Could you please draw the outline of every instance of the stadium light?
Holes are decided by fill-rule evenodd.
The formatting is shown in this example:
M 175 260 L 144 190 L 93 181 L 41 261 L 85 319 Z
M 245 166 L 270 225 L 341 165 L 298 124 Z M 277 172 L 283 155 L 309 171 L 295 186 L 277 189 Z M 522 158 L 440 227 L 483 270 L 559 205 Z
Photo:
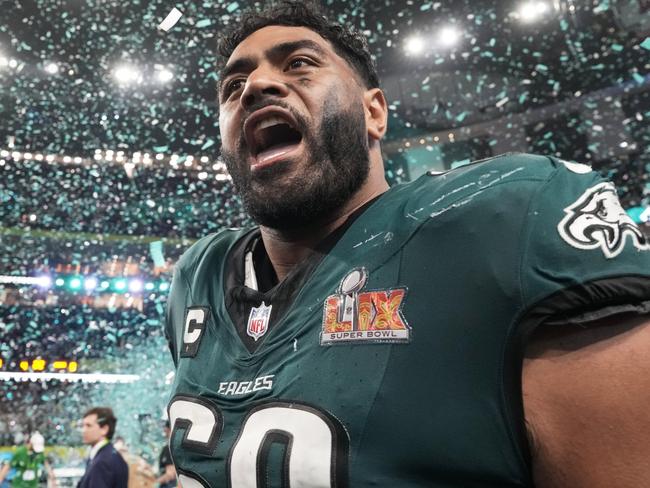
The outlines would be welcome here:
M 45 278 L 52 280 L 48 277 L 41 276 L 35 277 L 22 276 L 8 275 L 0 275 L 0 284 L 30 285 L 42 286 L 45 282 Z
M 147 282 L 144 287 L 146 289 L 144 290 L 150 291 L 154 289 L 155 287 L 154 283 L 151 282 Z
M 57 278 L 55 281 L 56 286 L 60 287 L 65 285 L 65 280 L 62 278 Z
M 105 280 L 101 282 L 100 286 L 102 290 L 108 289 L 110 287 L 110 283 L 107 281 Z
M 32 370 L 35 371 L 44 371 L 46 366 L 46 361 L 42 359 L 36 359 L 32 360 Z
M 167 291 L 169 288 L 169 284 L 165 282 L 161 282 L 163 283 L 160 283 L 159 288 L 160 291 Z
M 0 372 L 0 381 L 49 381 L 53 380 L 70 382 L 79 381 L 86 383 L 132 383 L 140 379 L 140 375 L 128 374 L 114 374 L 92 373 L 84 374 L 78 373 L 74 374 L 66 373 L 49 373 L 45 372 L 41 373 L 27 372 Z
M 155 79 L 160 83 L 166 83 L 170 81 L 174 78 L 174 76 L 173 72 L 167 69 L 162 69 L 156 71 Z
M 48 73 L 53 75 L 59 72 L 59 68 L 57 64 L 53 62 L 49 62 L 44 66 L 44 70 Z
M 81 286 L 82 283 L 80 278 L 75 278 L 77 277 L 70 279 L 69 285 L 70 289 L 74 290 L 78 290 Z
M 137 82 L 141 80 L 141 76 L 139 71 L 135 67 L 130 65 L 125 64 L 117 67 L 114 72 L 114 76 L 118 83 L 123 84 L 129 84 Z
M 58 370 L 62 369 L 66 370 L 68 366 L 68 362 L 64 360 L 55 360 L 54 362 L 53 360 L 52 366 L 54 369 L 58 369 Z
M 141 280 L 137 279 L 132 279 L 134 280 L 130 280 L 128 288 L 129 288 L 129 291 L 136 293 L 142 291 L 143 287 L 143 283 Z
M 458 28 L 454 26 L 446 26 L 440 30 L 438 37 L 438 41 L 442 46 L 446 47 L 450 47 L 456 45 L 460 39 L 462 34 Z
M 542 16 L 548 12 L 550 8 L 546 2 L 540 1 L 530 1 L 521 5 L 518 11 L 519 18 L 524 22 L 528 23 L 533 22 L 537 20 Z
M 425 47 L 424 41 L 421 37 L 415 36 L 410 38 L 406 40 L 405 49 L 408 55 L 417 55 L 422 53 Z
M 121 279 L 114 281 L 114 288 L 119 291 L 123 291 L 126 289 L 127 285 L 126 280 L 122 279 Z
M 87 291 L 91 291 L 95 289 L 96 289 L 98 283 L 96 278 L 92 277 L 88 277 L 84 279 L 84 289 Z
M 51 287 L 52 285 L 52 281 L 51 277 L 47 276 L 38 277 L 37 287 L 38 286 L 41 288 L 47 289 Z

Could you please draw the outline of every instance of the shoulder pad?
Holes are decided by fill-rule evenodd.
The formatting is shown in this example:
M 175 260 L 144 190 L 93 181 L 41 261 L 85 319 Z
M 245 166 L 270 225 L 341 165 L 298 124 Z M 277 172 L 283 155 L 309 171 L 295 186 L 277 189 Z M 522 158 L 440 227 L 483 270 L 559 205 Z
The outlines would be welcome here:
M 548 180 L 563 164 L 549 157 L 520 153 L 510 153 L 479 161 L 438 174 L 432 173 L 427 173 L 416 180 L 403 186 L 397 193 L 407 200 L 406 205 L 406 215 L 425 211 L 429 215 L 433 214 L 480 193 L 492 190 L 507 184 L 524 181 L 535 181 L 542 182 Z M 522 186 L 522 192 L 531 190 Z

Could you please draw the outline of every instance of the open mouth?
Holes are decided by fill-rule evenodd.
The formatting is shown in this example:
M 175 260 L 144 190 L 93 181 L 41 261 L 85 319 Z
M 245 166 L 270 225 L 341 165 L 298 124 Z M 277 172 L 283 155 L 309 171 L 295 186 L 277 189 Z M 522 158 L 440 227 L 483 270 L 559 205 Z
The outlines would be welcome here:
M 302 133 L 289 121 L 278 114 L 274 113 L 254 122 L 252 130 L 247 135 L 247 139 L 251 152 L 252 160 L 252 166 L 256 167 L 270 164 L 286 156 L 300 147 L 303 137 Z

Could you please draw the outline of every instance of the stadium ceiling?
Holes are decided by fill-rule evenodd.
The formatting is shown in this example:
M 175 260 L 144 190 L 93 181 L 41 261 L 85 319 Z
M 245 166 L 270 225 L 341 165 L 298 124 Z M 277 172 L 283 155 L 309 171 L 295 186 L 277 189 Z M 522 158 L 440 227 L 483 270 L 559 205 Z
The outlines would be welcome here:
M 147 151 L 215 156 L 219 146 L 215 96 L 216 81 L 214 48 L 217 36 L 241 11 L 257 3 L 233 0 L 188 2 L 165 0 L 4 0 L 0 20 L 0 147 L 10 145 L 23 150 L 91 156 L 96 149 L 122 149 L 128 152 Z M 629 82 L 646 83 L 650 65 L 650 3 L 646 0 L 588 0 L 506 1 L 321 0 L 332 16 L 363 31 L 369 38 L 393 112 L 394 138 L 411 129 L 443 130 L 555 103 L 589 92 Z M 175 6 L 184 14 L 168 32 L 157 27 Z

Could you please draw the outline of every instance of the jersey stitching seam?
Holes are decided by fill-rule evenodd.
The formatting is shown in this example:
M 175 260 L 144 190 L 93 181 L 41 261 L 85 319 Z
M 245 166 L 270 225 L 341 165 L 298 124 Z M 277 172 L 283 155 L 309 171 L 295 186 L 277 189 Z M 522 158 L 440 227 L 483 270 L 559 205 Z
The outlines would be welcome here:
M 517 273 L 519 306 L 520 310 L 509 326 L 505 341 L 502 348 L 499 371 L 499 378 L 501 403 L 509 437 L 522 464 L 526 466 L 529 476 L 531 475 L 531 466 L 529 466 L 525 456 L 518 441 L 518 436 L 514 433 L 512 422 L 513 413 L 510 408 L 506 398 L 504 379 L 504 365 L 506 349 L 512 340 L 516 324 L 519 323 L 523 306 L 525 302 L 525 294 L 522 269 L 530 236 L 529 222 L 527 219 L 520 232 Z M 526 207 L 526 215 L 528 215 L 532 207 L 538 196 L 559 172 L 552 159 L 548 157 L 549 161 L 555 167 L 549 176 L 543 179 L 537 190 L 532 194 Z M 523 413 L 525 423 L 525 411 Z
M 379 385 L 384 385 L 383 384 L 388 369 L 388 365 L 392 357 L 392 353 L 394 349 L 395 345 L 390 345 L 390 351 L 386 360 Z M 400 254 L 397 281 L 400 282 L 402 265 L 404 258 L 403 245 L 396 253 L 392 253 L 388 259 L 385 262 L 389 261 L 398 251 Z M 367 432 L 367 426 L 370 415 L 366 415 L 366 416 L 358 443 L 358 447 L 364 442 Z M 378 397 L 381 390 L 381 386 L 377 389 L 368 412 L 371 412 L 375 405 Z

